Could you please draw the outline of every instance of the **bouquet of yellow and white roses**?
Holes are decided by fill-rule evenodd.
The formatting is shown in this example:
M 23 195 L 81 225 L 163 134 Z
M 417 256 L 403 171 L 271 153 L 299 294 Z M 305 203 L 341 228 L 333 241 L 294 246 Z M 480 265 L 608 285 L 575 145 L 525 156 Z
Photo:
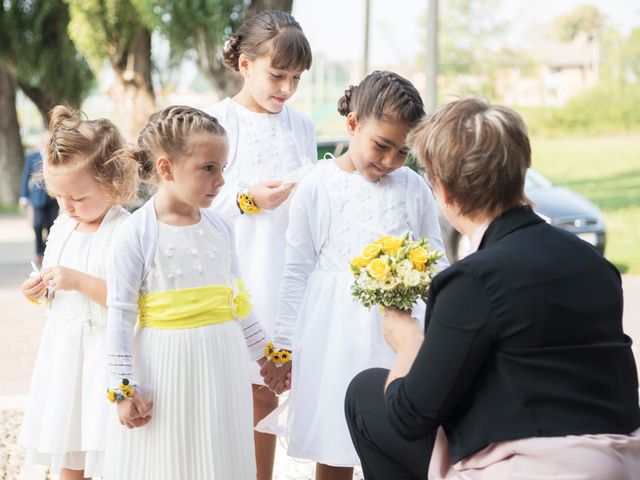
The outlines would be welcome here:
M 352 259 L 350 267 L 355 279 L 351 288 L 353 296 L 366 307 L 377 305 L 405 310 L 409 310 L 419 298 L 426 299 L 430 283 L 436 272 L 436 263 L 442 257 L 443 253 L 431 247 L 426 238 L 422 237 L 413 241 L 408 233 L 402 237 L 385 236 L 365 246 L 360 255 Z

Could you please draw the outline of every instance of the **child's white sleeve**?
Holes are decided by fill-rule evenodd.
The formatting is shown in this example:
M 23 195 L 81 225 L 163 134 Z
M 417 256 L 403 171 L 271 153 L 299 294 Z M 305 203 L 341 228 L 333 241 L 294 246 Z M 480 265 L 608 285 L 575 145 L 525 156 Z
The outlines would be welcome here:
M 435 199 L 431 190 L 420 176 L 411 171 L 408 179 L 407 192 L 407 201 L 408 213 L 412 218 L 411 222 L 416 225 L 418 231 L 413 232 L 414 237 L 426 237 L 432 247 L 443 252 L 443 256 L 438 262 L 436 269 L 439 272 L 447 268 L 450 264 L 446 256 L 445 248 L 441 232 L 438 216 L 438 211 Z
M 326 234 L 330 220 L 330 205 L 318 180 L 308 176 L 299 186 L 295 192 L 291 202 L 289 213 L 289 223 L 286 235 L 286 244 L 285 262 L 280 289 L 278 305 L 278 313 L 276 317 L 276 328 L 273 342 L 276 349 L 293 349 L 293 336 L 299 312 L 306 290 L 309 277 L 316 267 L 318 256 Z
M 239 322 L 243 332 L 250 360 L 256 361 L 264 356 L 264 350 L 269 340 L 265 331 L 257 317 L 252 311 L 248 316 L 238 321 Z M 242 278 L 236 249 L 235 234 L 232 227 L 229 222 L 225 222 L 229 234 L 229 238 L 232 261 L 232 274 L 237 278 Z
M 134 374 L 133 355 L 133 344 L 134 328 L 137 320 L 138 308 L 138 298 L 142 284 L 142 278 L 144 267 L 143 255 L 139 243 L 135 241 L 134 231 L 125 224 L 118 231 L 108 253 L 107 266 L 107 334 L 106 345 L 109 388 L 116 388 L 124 378 L 128 379 L 132 385 L 138 385 Z

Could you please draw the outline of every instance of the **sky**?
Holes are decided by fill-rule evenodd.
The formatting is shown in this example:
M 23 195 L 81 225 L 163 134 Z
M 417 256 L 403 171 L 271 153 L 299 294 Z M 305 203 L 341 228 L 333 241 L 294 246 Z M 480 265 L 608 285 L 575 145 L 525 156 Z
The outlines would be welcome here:
M 360 60 L 363 50 L 365 0 L 294 0 L 293 13 L 308 37 L 315 54 L 324 54 L 329 61 Z M 419 22 L 427 10 L 428 0 L 371 0 L 370 45 L 370 64 L 374 67 L 379 66 L 410 63 L 421 51 L 420 41 L 425 33 Z M 583 0 L 501 0 L 502 8 L 495 14 L 504 19 L 512 26 L 511 40 L 517 45 L 533 27 L 550 23 L 555 18 L 570 12 L 579 5 L 594 4 L 611 18 L 612 23 L 626 33 L 635 26 L 640 26 L 640 2 L 636 0 L 609 0 L 602 2 Z M 440 0 L 441 4 L 448 0 Z

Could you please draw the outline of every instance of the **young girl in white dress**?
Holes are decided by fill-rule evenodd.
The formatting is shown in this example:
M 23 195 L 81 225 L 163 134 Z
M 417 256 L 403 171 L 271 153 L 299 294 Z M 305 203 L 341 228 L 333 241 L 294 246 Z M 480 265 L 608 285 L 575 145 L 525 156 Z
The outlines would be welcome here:
M 373 367 L 389 367 L 394 356 L 380 332 L 381 316 L 377 308 L 367 309 L 352 299 L 350 286 L 354 279 L 349 268 L 350 261 L 369 242 L 384 235 L 403 235 L 410 231 L 415 238 L 425 236 L 432 246 L 444 252 L 435 204 L 431 191 L 422 178 L 407 167 L 403 167 L 409 150 L 405 143 L 408 131 L 424 116 L 423 104 L 417 91 L 409 81 L 392 72 L 373 72 L 357 86 L 351 86 L 339 102 L 338 111 L 347 118 L 347 130 L 351 137 L 348 152 L 336 159 L 324 160 L 300 183 L 291 201 L 285 264 L 274 340 L 275 348 L 293 350 L 293 373 L 289 410 L 288 455 L 317 461 L 316 479 L 350 479 L 359 460 L 351 441 L 344 415 L 344 397 L 349 382 L 360 371 Z M 448 263 L 443 256 L 437 268 L 443 269 Z
M 251 291 L 257 317 L 270 335 L 274 332 L 277 301 L 284 260 L 285 235 L 288 219 L 288 198 L 299 175 L 292 173 L 316 162 L 317 157 L 314 127 L 310 120 L 285 104 L 296 92 L 302 73 L 311 67 L 312 56 L 309 44 L 299 24 L 290 14 L 279 11 L 266 11 L 246 20 L 238 30 L 229 37 L 224 49 L 225 65 L 244 76 L 244 86 L 234 97 L 225 99 L 208 110 L 218 119 L 227 132 L 230 146 L 229 165 L 224 175 L 226 184 L 211 206 L 214 210 L 232 219 L 237 233 L 236 240 L 238 251 L 242 253 L 240 264 L 247 286 Z M 275 451 L 275 436 L 256 432 L 255 437 L 257 458 L 258 480 L 271 480 Z M 254 418 L 256 423 L 277 406 L 277 397 L 264 386 L 257 368 L 252 367 Z M 247 193 L 260 210 L 245 208 L 245 202 L 238 202 L 238 195 Z
M 43 164 L 44 177 L 48 191 L 60 204 L 61 214 L 53 225 L 48 239 L 41 272 L 23 283 L 22 290 L 27 299 L 45 305 L 47 318 L 32 377 L 19 443 L 26 448 L 26 464 L 50 464 L 51 471 L 64 480 L 101 476 L 105 443 L 107 406 L 104 397 L 107 374 L 105 365 L 106 313 L 105 252 L 111 244 L 116 228 L 130 214 L 118 204 L 131 202 L 136 195 L 138 166 L 135 161 L 113 157 L 124 144 L 116 127 L 108 120 L 87 121 L 65 107 L 59 106 L 52 111 L 50 124 L 51 134 Z
M 227 163 L 228 143 L 224 130 L 214 117 L 193 108 L 173 106 L 152 115 L 138 138 L 138 145 L 124 154 L 139 160 L 145 178 L 153 180 L 157 186 L 157 193 L 129 218 L 117 235 L 109 264 L 107 353 L 110 381 L 109 397 L 117 402 L 117 417 L 109 425 L 105 465 L 105 480 L 169 480 L 256 479 L 251 416 L 251 392 L 248 359 L 264 362 L 263 353 L 267 340 L 260 324 L 251 313 L 246 291 L 240 279 L 233 229 L 222 217 L 209 208 L 224 183 L 222 173 Z M 152 402 L 147 401 L 139 390 L 144 385 L 151 386 Z

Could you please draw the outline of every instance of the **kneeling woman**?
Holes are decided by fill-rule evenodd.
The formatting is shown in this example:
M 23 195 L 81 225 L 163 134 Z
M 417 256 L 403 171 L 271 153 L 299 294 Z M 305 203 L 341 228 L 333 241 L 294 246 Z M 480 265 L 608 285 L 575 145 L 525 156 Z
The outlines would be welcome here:
M 452 225 L 470 238 L 478 251 L 436 276 L 431 287 L 425 333 L 406 313 L 389 310 L 382 325 L 385 337 L 397 355 L 391 371 L 376 369 L 364 371 L 352 381 L 346 397 L 346 413 L 352 438 L 362 461 L 366 479 L 434 479 L 631 479 L 640 476 L 640 416 L 637 373 L 629 338 L 622 331 L 623 302 L 620 273 L 587 243 L 546 223 L 529 207 L 523 189 L 531 154 L 526 128 L 517 112 L 473 98 L 464 98 L 445 105 L 415 128 L 411 144 L 432 183 L 435 196 Z

